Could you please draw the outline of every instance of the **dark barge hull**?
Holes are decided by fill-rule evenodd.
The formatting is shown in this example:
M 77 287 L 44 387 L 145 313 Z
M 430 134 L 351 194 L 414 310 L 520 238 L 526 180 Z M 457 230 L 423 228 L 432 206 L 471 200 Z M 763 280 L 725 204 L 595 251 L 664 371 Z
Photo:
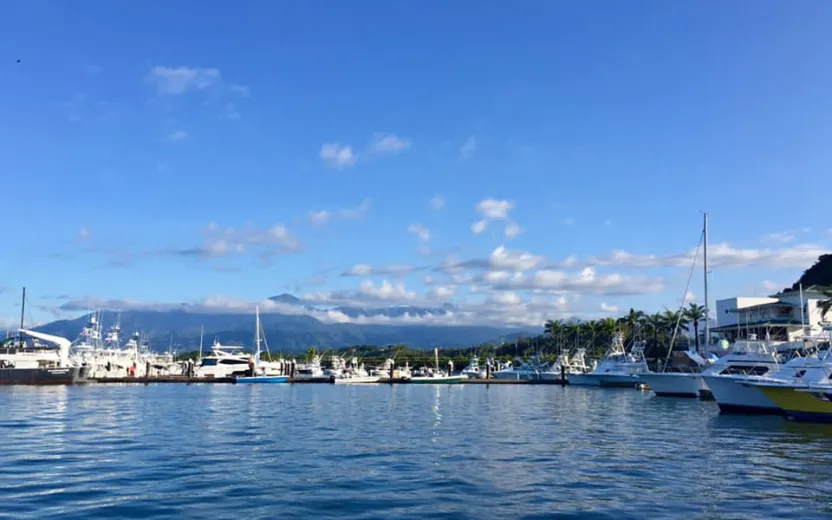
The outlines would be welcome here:
M 66 385 L 86 382 L 86 369 L 79 367 L 69 367 L 67 368 L 0 368 L 0 385 Z

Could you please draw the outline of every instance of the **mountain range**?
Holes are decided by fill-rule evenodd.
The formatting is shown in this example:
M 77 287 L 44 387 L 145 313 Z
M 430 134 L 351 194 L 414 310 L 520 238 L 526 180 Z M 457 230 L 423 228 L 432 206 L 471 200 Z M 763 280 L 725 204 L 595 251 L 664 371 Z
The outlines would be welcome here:
M 341 323 L 325 323 L 311 316 L 303 314 L 282 314 L 271 312 L 261 314 L 261 320 L 270 351 L 293 352 L 304 351 L 311 346 L 321 349 L 339 348 L 354 345 L 378 345 L 405 344 L 413 348 L 428 348 L 436 346 L 460 348 L 483 343 L 500 343 L 531 334 L 539 334 L 541 330 L 483 326 L 401 325 L 377 325 Z M 201 326 L 204 331 L 204 348 L 209 348 L 215 338 L 224 344 L 253 345 L 255 316 L 249 314 L 192 312 L 182 309 L 164 311 L 148 310 L 102 310 L 101 319 L 105 330 L 119 321 L 123 339 L 133 331 L 141 331 L 155 351 L 166 351 L 171 345 L 178 352 L 195 351 L 199 346 Z M 365 317 L 388 317 L 440 315 L 453 309 L 447 305 L 439 308 L 426 308 L 402 306 L 377 308 L 337 307 L 333 309 L 353 318 Z M 75 319 L 56 321 L 39 326 L 35 330 L 72 339 L 76 337 L 90 318 L 87 314 Z M 275 302 L 291 306 L 303 306 L 303 301 L 290 294 L 282 294 L 269 299 Z

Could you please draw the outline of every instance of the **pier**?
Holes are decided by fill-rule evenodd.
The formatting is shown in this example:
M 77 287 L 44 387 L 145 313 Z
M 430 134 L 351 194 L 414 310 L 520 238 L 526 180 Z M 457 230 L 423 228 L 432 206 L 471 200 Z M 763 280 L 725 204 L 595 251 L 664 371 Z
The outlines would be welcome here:
M 164 375 L 160 376 L 103 378 L 88 379 L 87 383 L 108 384 L 140 384 L 163 383 L 196 384 L 235 384 L 234 378 L 200 378 L 172 375 Z M 458 384 L 489 385 L 556 385 L 563 386 L 568 384 L 568 380 L 518 379 L 475 379 L 462 379 Z M 316 378 L 292 378 L 286 383 L 295 384 L 333 384 L 333 379 L 329 377 L 318 377 Z M 382 378 L 376 383 L 352 383 L 362 385 L 385 384 L 411 384 L 410 379 L 398 378 Z

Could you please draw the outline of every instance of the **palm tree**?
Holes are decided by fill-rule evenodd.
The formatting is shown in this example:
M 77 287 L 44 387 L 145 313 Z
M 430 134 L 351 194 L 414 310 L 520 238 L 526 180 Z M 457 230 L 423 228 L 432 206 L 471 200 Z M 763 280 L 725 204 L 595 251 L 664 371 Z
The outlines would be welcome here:
M 700 321 L 707 319 L 706 308 L 702 305 L 691 302 L 688 308 L 684 309 L 684 317 L 693 324 L 695 336 L 695 343 L 696 351 L 699 352 L 699 325 Z M 706 344 L 707 344 L 709 338 L 705 338 Z
M 643 325 L 646 314 L 642 311 L 631 308 L 628 313 L 628 314 L 619 319 L 619 323 L 623 326 L 629 340 L 634 341 L 636 332 L 639 326 Z

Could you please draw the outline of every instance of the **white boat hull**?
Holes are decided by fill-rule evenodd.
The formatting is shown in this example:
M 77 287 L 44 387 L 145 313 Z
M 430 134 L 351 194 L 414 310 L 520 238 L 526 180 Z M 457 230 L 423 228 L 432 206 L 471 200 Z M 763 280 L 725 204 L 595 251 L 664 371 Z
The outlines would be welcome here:
M 569 385 L 592 386 L 600 386 L 600 382 L 599 379 L 591 377 L 587 374 L 567 374 L 567 380 Z
M 701 376 L 710 390 L 721 411 L 728 412 L 767 413 L 781 413 L 780 409 L 757 388 L 752 385 L 743 385 L 742 382 L 748 380 L 744 375 L 725 375 L 721 376 Z
M 639 378 L 658 396 L 690 397 L 694 398 L 698 397 L 702 384 L 700 374 L 696 373 L 642 373 Z
M 380 377 L 378 376 L 360 376 L 358 377 L 334 378 L 333 382 L 336 384 L 366 384 L 379 383 Z
M 594 386 L 611 387 L 623 387 L 634 388 L 637 384 L 641 382 L 640 378 L 636 375 L 627 374 L 605 373 L 600 374 L 596 373 L 590 373 L 583 376 L 591 381 L 596 381 L 592 383 Z

